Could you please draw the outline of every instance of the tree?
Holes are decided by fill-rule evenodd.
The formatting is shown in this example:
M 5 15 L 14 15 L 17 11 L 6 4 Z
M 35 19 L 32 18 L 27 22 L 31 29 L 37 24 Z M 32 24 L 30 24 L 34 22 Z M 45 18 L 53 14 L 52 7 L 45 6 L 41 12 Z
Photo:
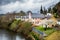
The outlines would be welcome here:
M 32 11 L 27 11 L 27 13 L 31 13 L 32 15 Z
M 20 15 L 23 16 L 27 14 L 23 11 L 20 11 Z
M 31 31 L 32 24 L 30 22 L 26 22 L 22 25 L 24 25 L 25 32 L 28 33 L 29 33 L 30 29 Z
M 53 11 L 54 17 L 58 18 L 60 15 L 59 11 L 60 7 L 58 2 L 52 9 Z
M 57 11 L 56 7 L 53 7 L 53 13 L 57 13 Z
M 48 8 L 48 13 L 51 13 L 51 8 L 52 7 Z
M 41 5 L 40 13 L 43 13 L 43 10 Z
M 14 20 L 11 24 L 9 29 L 13 31 L 17 31 L 16 30 L 18 27 L 19 21 L 21 20 Z
M 59 1 L 56 5 L 57 11 L 57 13 L 60 17 L 60 3 Z
M 44 10 L 43 13 L 44 15 L 47 14 L 47 11 L 44 6 Z
M 19 28 L 18 31 L 25 34 L 29 34 L 31 30 L 32 26 L 33 25 L 29 22 L 23 22 L 19 24 Z

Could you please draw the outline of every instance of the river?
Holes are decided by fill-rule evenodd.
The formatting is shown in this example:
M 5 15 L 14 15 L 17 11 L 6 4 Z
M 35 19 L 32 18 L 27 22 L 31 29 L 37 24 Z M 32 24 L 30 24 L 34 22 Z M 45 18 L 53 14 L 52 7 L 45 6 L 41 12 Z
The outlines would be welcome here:
M 26 39 L 19 34 L 6 30 L 2 29 L 0 29 L 0 40 L 24 40 Z

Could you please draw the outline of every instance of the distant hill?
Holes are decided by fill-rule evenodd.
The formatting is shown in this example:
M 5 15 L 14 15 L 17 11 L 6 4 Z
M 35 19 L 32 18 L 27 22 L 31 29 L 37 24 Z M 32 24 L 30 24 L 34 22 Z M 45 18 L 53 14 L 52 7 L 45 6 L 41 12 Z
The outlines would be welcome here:
M 4 16 L 6 14 L 0 14 L 0 16 Z

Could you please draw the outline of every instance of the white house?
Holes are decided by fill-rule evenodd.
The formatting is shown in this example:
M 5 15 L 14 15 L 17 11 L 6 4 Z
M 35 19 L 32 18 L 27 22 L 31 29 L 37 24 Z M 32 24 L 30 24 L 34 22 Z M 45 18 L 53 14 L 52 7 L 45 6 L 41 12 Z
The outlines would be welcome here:
M 47 18 L 45 19 L 51 18 L 51 14 L 47 13 L 49 14 L 45 15 L 38 13 L 40 14 L 36 13 L 32 13 L 30 12 L 24 16 L 15 16 L 15 19 L 19 20 L 28 21 L 35 25 L 40 25 L 44 23 L 43 20 L 43 19 Z

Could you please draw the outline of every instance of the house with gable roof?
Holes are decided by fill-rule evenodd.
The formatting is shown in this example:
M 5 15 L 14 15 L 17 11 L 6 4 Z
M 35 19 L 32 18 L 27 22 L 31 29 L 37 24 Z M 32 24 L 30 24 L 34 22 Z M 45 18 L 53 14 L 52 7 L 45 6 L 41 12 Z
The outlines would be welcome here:
M 32 23 L 34 25 L 38 25 L 36 26 L 41 25 L 46 25 L 47 24 L 49 20 L 47 19 L 50 19 L 52 17 L 50 13 L 47 13 L 47 15 L 42 14 L 38 13 L 40 14 L 36 13 L 32 13 L 30 12 L 24 16 L 15 16 L 15 19 L 19 20 L 28 21 Z

